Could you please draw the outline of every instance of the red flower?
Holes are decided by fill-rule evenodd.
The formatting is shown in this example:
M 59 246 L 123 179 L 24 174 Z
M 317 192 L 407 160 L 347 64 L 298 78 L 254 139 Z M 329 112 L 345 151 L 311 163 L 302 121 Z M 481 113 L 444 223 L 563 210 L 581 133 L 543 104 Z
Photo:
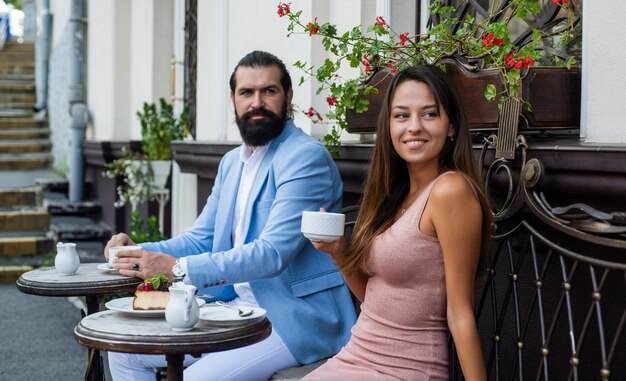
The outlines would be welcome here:
M 408 35 L 409 37 L 409 33 L 408 32 L 399 35 L 400 39 L 399 45 L 402 46 L 404 46 L 407 41 L 409 40 Z
M 505 57 L 505 61 L 507 65 L 507 66 L 512 67 L 515 65 L 515 60 L 512 55 L 512 53 L 508 53 Z
M 561 4 L 565 5 L 569 0 L 552 0 L 552 4 Z
M 309 37 L 310 35 L 319 33 L 320 27 L 316 20 L 318 19 L 316 16 L 313 23 L 309 22 L 306 26 L 304 30 L 309 32 Z
M 522 68 L 523 64 L 523 62 L 521 61 L 516 61 L 514 66 L 516 66 L 514 67 L 518 69 Z
M 310 107 L 305 113 L 312 121 L 314 123 L 322 122 L 323 121 L 323 117 L 312 107 Z
M 482 42 L 484 46 L 490 46 L 492 45 L 499 46 L 505 41 L 501 38 L 494 38 L 494 33 L 491 33 L 483 35 L 483 39 Z
M 381 27 L 385 27 L 387 25 L 383 17 L 382 16 L 378 16 L 377 15 L 375 24 L 381 26 Z
M 331 97 L 327 97 L 326 100 L 329 106 L 332 107 L 336 105 L 337 100 L 336 96 L 329 96 Z
M 284 3 L 280 2 L 278 5 L 278 8 L 277 13 L 279 17 L 282 17 L 286 15 L 291 13 L 290 8 L 291 2 L 289 3 Z
M 395 63 L 391 61 L 389 61 L 387 65 L 388 68 L 391 69 L 392 73 L 397 74 L 399 71 L 396 67 Z
M 532 57 L 531 56 L 527 56 L 523 61 L 523 65 L 524 67 L 528 67 L 535 63 Z
M 488 46 L 492 44 L 493 43 L 494 35 L 493 33 L 491 33 L 483 35 L 483 42 L 482 40 L 483 45 Z
M 369 64 L 369 58 L 367 54 L 364 54 L 363 57 L 363 59 L 361 63 L 365 66 L 365 73 L 369 73 L 371 70 L 371 68 Z

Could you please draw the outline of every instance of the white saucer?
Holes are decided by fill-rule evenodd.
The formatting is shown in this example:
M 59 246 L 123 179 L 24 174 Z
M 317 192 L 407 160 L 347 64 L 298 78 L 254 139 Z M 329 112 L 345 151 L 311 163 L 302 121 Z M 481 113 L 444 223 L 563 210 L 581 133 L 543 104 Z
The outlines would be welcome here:
M 113 268 L 107 263 L 101 263 L 96 266 L 97 269 L 105 271 L 118 271 L 118 270 Z
M 304 233 L 303 231 L 303 235 L 307 238 L 312 241 L 316 241 L 329 242 L 334 241 L 340 238 L 342 236 L 330 235 L 319 234 L 309 233 Z
M 254 311 L 251 315 L 243 317 L 239 317 L 237 311 L 227 307 L 221 306 L 217 304 L 207 304 L 201 308 L 200 307 L 199 319 L 214 325 L 227 326 L 242 325 L 265 316 L 266 312 L 263 308 L 257 307 L 240 306 L 240 308 L 245 311 L 250 310 Z

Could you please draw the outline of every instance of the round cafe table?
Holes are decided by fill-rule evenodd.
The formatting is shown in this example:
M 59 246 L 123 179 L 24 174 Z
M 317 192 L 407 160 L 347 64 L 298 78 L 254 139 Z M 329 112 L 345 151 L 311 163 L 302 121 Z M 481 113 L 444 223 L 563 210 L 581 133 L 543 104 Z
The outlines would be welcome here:
M 167 380 L 172 381 L 183 380 L 183 362 L 185 354 L 197 354 L 227 350 L 253 344 L 267 338 L 271 333 L 271 325 L 268 319 L 263 316 L 240 325 L 224 326 L 218 326 L 202 320 L 197 323 L 191 331 L 183 332 L 172 331 L 164 317 L 139 317 L 116 311 L 102 311 L 83 318 L 74 331 L 76 340 L 81 344 L 93 349 L 131 353 L 152 354 L 165 354 L 167 362 Z
M 86 296 L 87 312 L 88 316 L 99 311 L 99 299 L 106 295 L 134 291 L 143 280 L 136 278 L 132 278 L 124 276 L 115 271 L 100 270 L 96 267 L 102 264 L 92 263 L 80 264 L 76 273 L 69 275 L 60 275 L 54 267 L 38 269 L 22 274 L 16 282 L 17 289 L 24 293 L 42 296 L 56 296 L 60 297 L 79 296 Z M 85 376 L 85 380 L 104 380 L 103 365 L 98 350 L 90 350 L 88 364 Z

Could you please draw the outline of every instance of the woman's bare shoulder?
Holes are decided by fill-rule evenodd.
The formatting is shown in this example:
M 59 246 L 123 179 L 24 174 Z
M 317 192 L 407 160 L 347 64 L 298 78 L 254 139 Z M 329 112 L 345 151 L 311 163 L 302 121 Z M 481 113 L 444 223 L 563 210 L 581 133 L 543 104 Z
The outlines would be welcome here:
M 476 199 L 473 186 L 467 178 L 463 174 L 456 172 L 453 172 L 441 177 L 433 186 L 430 197 L 432 200 L 444 203 L 455 202 L 470 199 Z

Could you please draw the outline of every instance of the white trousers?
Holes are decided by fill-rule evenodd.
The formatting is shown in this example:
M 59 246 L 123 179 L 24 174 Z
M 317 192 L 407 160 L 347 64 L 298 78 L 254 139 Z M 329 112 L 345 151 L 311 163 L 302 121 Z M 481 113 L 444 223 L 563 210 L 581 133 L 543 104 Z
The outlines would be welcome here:
M 291 354 L 282 340 L 276 332 L 272 331 L 271 336 L 260 342 L 247 346 L 230 350 L 203 354 L 201 358 L 195 358 L 189 355 L 185 355 L 184 366 L 188 367 L 184 372 L 184 379 L 191 381 L 266 381 L 276 372 L 283 369 L 300 365 Z M 152 381 L 156 380 L 154 368 L 165 367 L 167 364 L 164 355 L 150 355 L 109 352 L 108 356 L 111 375 L 114 381 Z

